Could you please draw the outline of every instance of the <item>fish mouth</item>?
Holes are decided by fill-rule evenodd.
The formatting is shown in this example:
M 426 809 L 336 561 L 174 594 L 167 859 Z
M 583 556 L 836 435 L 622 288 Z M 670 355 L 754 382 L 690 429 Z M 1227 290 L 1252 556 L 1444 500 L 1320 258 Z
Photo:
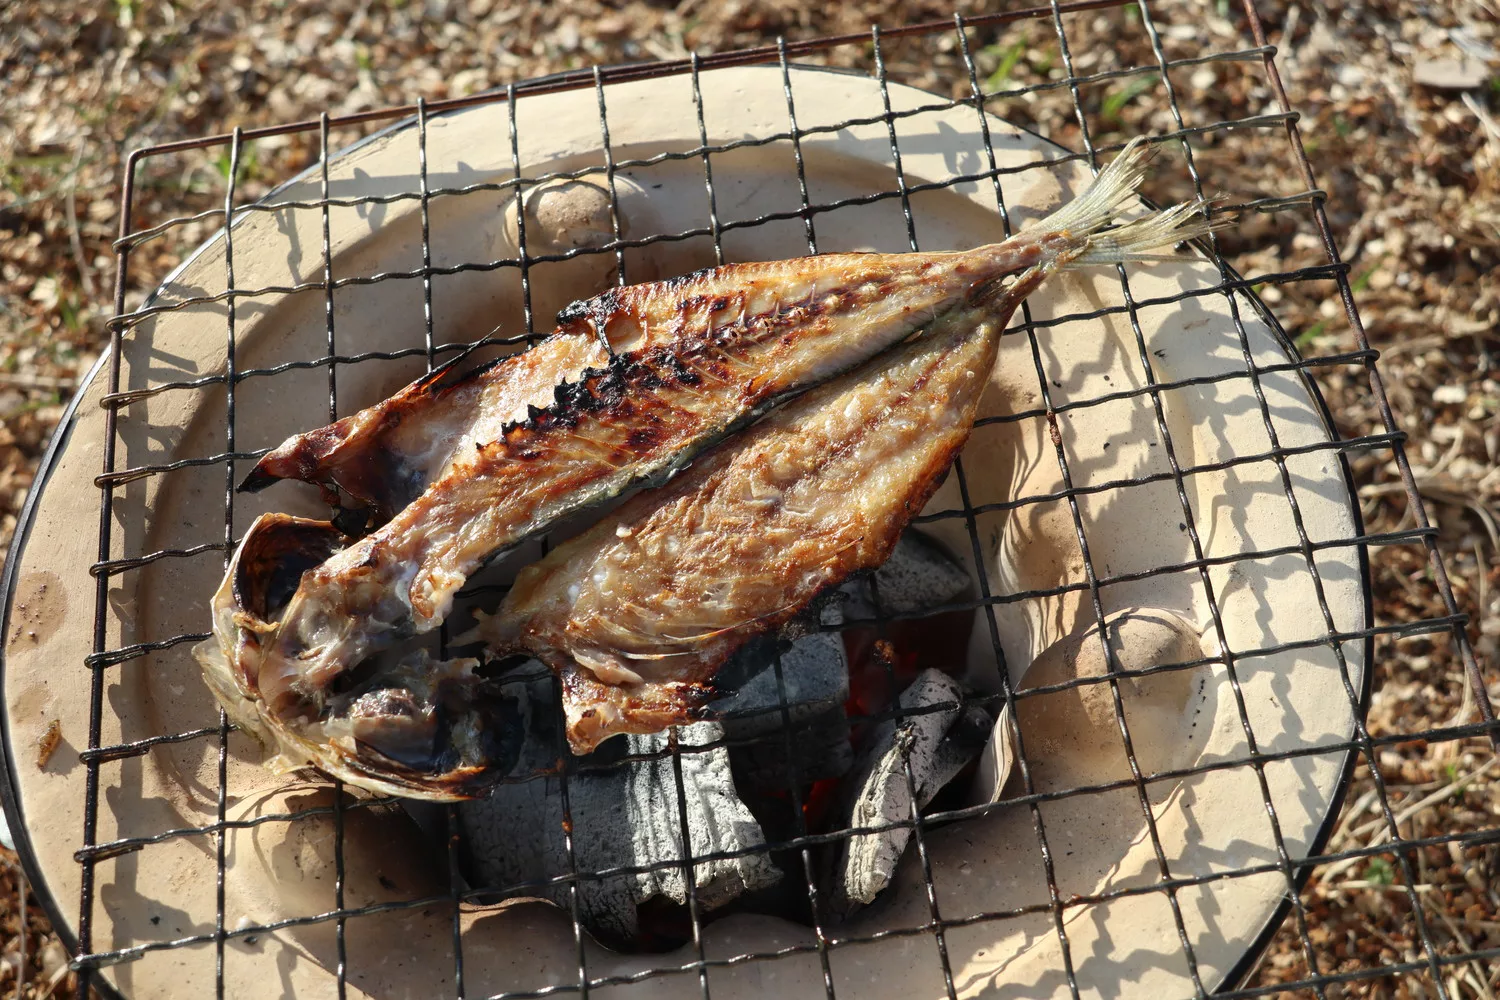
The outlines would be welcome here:
M 278 665 L 263 653 L 273 645 L 280 621 L 303 576 L 352 542 L 333 522 L 268 513 L 257 519 L 240 543 L 219 593 L 215 597 L 215 637 L 195 650 L 206 677 L 233 720 L 278 755 L 269 764 L 281 771 L 309 765 L 369 790 L 439 801 L 456 801 L 479 796 L 511 770 L 520 754 L 521 712 L 517 697 L 506 692 L 504 682 L 477 671 L 478 660 L 435 658 L 427 649 L 395 650 L 352 664 L 320 690 L 295 682 L 288 694 L 266 700 L 261 688 Z

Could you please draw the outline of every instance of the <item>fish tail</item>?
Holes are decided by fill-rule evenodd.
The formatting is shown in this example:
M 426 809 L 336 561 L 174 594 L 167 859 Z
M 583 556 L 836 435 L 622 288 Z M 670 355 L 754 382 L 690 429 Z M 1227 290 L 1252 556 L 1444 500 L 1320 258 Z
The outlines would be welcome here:
M 1203 199 L 1195 199 L 1135 219 L 1116 227 L 1089 236 L 1081 253 L 1063 259 L 1061 266 L 1066 269 L 1126 262 L 1167 261 L 1181 259 L 1169 253 L 1158 252 L 1185 241 L 1196 239 L 1235 224 L 1232 218 L 1208 218 L 1209 203 Z
M 1147 166 L 1154 153 L 1143 137 L 1136 137 L 1101 171 L 1081 194 L 1034 225 L 1037 232 L 1050 231 L 1081 238 L 1089 236 L 1114 222 L 1121 211 L 1136 201 L 1135 192 L 1145 174 Z
M 1095 178 L 1082 194 L 1036 224 L 1034 232 L 1057 232 L 1075 241 L 1075 249 L 1057 256 L 1055 266 L 1064 270 L 1112 263 L 1173 260 L 1172 254 L 1157 252 L 1234 224 L 1232 218 L 1210 219 L 1207 200 L 1196 199 L 1116 225 L 1120 213 L 1139 203 L 1135 192 L 1154 153 L 1143 137 L 1134 138 Z

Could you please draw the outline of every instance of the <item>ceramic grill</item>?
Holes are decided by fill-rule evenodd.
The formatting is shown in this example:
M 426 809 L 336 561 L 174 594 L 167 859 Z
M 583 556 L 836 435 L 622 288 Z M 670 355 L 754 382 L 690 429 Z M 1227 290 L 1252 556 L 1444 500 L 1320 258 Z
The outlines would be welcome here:
M 1292 989 L 1331 999 L 1349 984 L 1405 977 L 1448 999 L 1454 970 L 1500 954 L 1439 930 L 1446 915 L 1416 890 L 1423 851 L 1476 852 L 1500 839 L 1492 824 L 1410 839 L 1376 760 L 1398 743 L 1500 738 L 1489 699 L 1334 239 L 1301 131 L 1253 2 L 1245 0 L 1241 45 L 1172 46 L 1194 14 L 1148 2 L 1053 2 L 1048 6 L 526 80 L 488 93 L 138 149 L 126 167 L 110 351 L 87 380 L 46 460 L 6 567 L 6 808 L 37 889 L 74 952 L 81 987 L 124 996 L 756 996 L 1252 996 Z M 940 594 L 898 600 L 899 574 L 878 575 L 790 650 L 775 651 L 726 722 L 611 744 L 581 759 L 562 743 L 550 674 L 522 667 L 507 676 L 528 709 L 528 747 L 488 804 L 425 807 L 356 793 L 310 771 L 274 776 L 213 703 L 189 651 L 209 627 L 208 601 L 243 530 L 266 509 L 327 517 L 315 491 L 289 483 L 253 496 L 234 490 L 254 461 L 288 435 L 355 412 L 439 365 L 477 363 L 533 344 L 565 304 L 607 288 L 728 262 L 843 250 L 943 250 L 1001 239 L 1075 195 L 1130 139 L 1106 95 L 1137 87 L 1157 107 L 1144 134 L 1158 152 L 1144 194 L 1159 201 L 1208 196 L 1215 216 L 1283 221 L 1317 236 L 1327 259 L 1296 271 L 1240 274 L 1225 255 L 1233 227 L 1180 251 L 1181 261 L 1070 274 L 1032 297 L 1008 329 L 974 436 L 914 528 L 912 565 L 958 575 Z M 1392 867 L 1385 902 L 1404 907 L 1413 948 L 1398 961 L 1339 966 L 1300 890 L 1311 873 L 1378 858 Z M 1365 721 L 1374 659 L 1414 636 L 1446 649 L 1473 689 L 1473 717 L 1441 728 L 1372 733 Z M 154 160 L 220 150 L 230 164 L 223 207 L 136 228 L 136 183 Z M 1371 607 L 1369 550 L 1392 545 L 1420 554 L 1444 615 L 1377 622 Z M 1353 340 L 1341 353 L 1299 352 L 1259 293 L 1303 285 L 1320 288 L 1346 315 Z M 317 136 L 317 164 L 256 202 L 241 198 L 238 167 L 253 141 L 299 133 Z M 1026 23 L 1051 27 L 1061 72 L 1027 87 L 981 71 L 977 53 Z M 222 224 L 140 307 L 126 308 L 126 274 L 141 246 L 202 222 Z M 1390 532 L 1364 529 L 1350 459 L 1372 454 L 1397 466 L 1413 518 Z M 1252 80 L 1272 97 L 1254 116 L 1220 121 L 1193 108 L 1173 82 L 1204 68 Z M 1213 152 L 1251 135 L 1273 136 L 1285 161 L 1284 189 L 1238 197 Z M 1150 63 L 1094 72 L 1069 37 L 1080 18 L 1108 17 L 1149 40 Z M 1327 851 L 1353 769 L 1364 762 L 1374 778 L 1371 845 Z M 1356 381 L 1381 422 L 1371 434 L 1341 437 L 1318 386 L 1332 376 Z M 1244 985 L 1267 944 L 1284 925 L 1302 966 L 1291 983 Z M 1066 131 L 1046 137 L 1008 123 L 1006 112 L 1036 99 L 1070 103 Z M 510 579 L 504 565 L 464 589 L 452 624 L 495 604 Z M 850 811 L 859 776 L 886 769 L 877 822 Z M 871 902 L 857 852 L 900 856 Z M 27 757 L 54 726 L 61 740 L 44 768 Z

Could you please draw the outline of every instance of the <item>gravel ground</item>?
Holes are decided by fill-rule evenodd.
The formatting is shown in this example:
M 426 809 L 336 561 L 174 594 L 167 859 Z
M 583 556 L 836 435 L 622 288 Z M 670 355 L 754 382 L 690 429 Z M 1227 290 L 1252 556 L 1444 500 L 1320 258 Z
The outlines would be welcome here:
M 874 0 L 822 5 L 790 0 L 607 4 L 586 0 L 525 4 L 327 0 L 312 10 L 281 0 L 154 2 L 0 4 L 0 551 L 8 541 L 43 447 L 73 388 L 100 351 L 110 304 L 120 161 L 130 148 L 204 133 L 464 94 L 559 69 L 707 52 L 792 38 L 951 17 L 952 3 Z M 1315 167 L 1402 430 L 1408 432 L 1418 480 L 1493 695 L 1499 701 L 1500 581 L 1496 503 L 1500 496 L 1500 281 L 1500 8 L 1491 0 L 1294 3 L 1266 0 L 1260 6 Z M 1500 828 L 1500 768 L 1482 740 L 1411 740 L 1362 761 L 1330 851 L 1388 840 L 1369 768 L 1379 768 L 1405 837 Z M 1324 866 L 1302 894 L 1319 969 L 1350 973 L 1423 958 L 1400 868 L 1390 856 Z M 1444 637 L 1379 640 L 1371 732 L 1381 737 L 1478 719 L 1454 650 Z M 1500 846 L 1434 847 L 1416 854 L 1415 886 L 1440 954 L 1500 947 Z M 13 854 L 0 851 L 0 989 L 14 989 L 24 942 L 24 997 L 42 997 L 71 988 L 61 950 L 34 905 L 20 912 Z M 1301 189 L 1277 132 L 1206 136 L 1197 158 L 1218 193 L 1232 201 Z M 216 151 L 154 161 L 141 177 L 135 227 L 220 205 L 229 164 Z M 1286 271 L 1323 262 L 1307 212 L 1253 216 L 1225 236 L 1225 251 L 1243 273 Z M 979 67 L 993 87 L 1017 88 L 1061 77 L 1060 49 L 1047 21 L 976 34 Z M 1190 124 L 1273 110 L 1258 67 L 1218 64 L 1172 74 Z M 1170 58 L 1251 45 L 1236 2 L 1157 2 L 1150 6 Z M 1329 282 L 1266 287 L 1262 293 L 1306 353 L 1335 353 L 1355 346 Z M 1080 74 L 1155 63 L 1135 10 L 1068 17 L 1069 45 Z M 1097 142 L 1175 127 L 1159 83 L 1129 77 L 1086 94 Z M 1421 552 L 1394 546 L 1371 552 L 1378 623 L 1441 615 Z M 1412 524 L 1394 467 L 1383 452 L 1355 459 L 1367 528 L 1374 533 Z M 315 137 L 260 141 L 245 156 L 242 190 L 251 198 L 315 159 Z M 893 42 L 886 52 L 893 77 L 959 96 L 955 51 Z M 1066 91 L 996 101 L 992 110 L 1076 147 L 1077 129 Z M 211 227 L 204 222 L 134 254 L 126 305 L 134 305 Z M 1379 430 L 1378 416 L 1357 371 L 1331 368 L 1321 384 L 1344 433 Z M 1300 941 L 1290 923 L 1276 939 L 1251 984 L 1271 987 L 1309 974 Z M 1449 997 L 1493 997 L 1500 988 L 1500 962 L 1476 960 L 1443 968 Z M 1361 976 L 1326 995 L 1436 996 L 1428 974 Z M 1150 194 L 1164 201 L 1190 194 L 1185 178 L 1162 177 Z M 865 65 L 869 48 L 852 45 L 833 61 Z

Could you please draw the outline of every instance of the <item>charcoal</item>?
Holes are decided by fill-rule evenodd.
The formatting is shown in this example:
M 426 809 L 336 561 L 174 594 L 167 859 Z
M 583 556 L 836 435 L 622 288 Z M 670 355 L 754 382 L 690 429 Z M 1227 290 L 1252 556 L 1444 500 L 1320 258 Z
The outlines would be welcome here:
M 786 730 L 762 734 L 749 742 L 732 746 L 731 753 L 736 785 L 744 795 L 784 796 L 794 776 L 803 787 L 817 781 L 840 777 L 849 772 L 854 764 L 850 724 L 842 706 L 836 706 L 818 715 L 805 717 L 792 725 L 789 736 Z
M 917 811 L 925 807 L 981 751 L 993 722 L 982 707 L 962 705 L 963 691 L 958 683 L 935 669 L 921 673 L 899 698 L 899 706 L 906 711 L 929 710 L 879 724 L 867 737 L 857 763 L 844 785 L 843 828 L 880 827 L 913 819 L 913 786 Z M 828 873 L 830 905 L 834 913 L 844 916 L 873 901 L 889 883 L 911 836 L 910 827 L 894 827 L 876 833 L 858 834 L 840 842 Z M 911 780 L 907 776 L 905 762 L 910 762 Z
M 511 782 L 500 784 L 490 796 L 459 806 L 470 880 L 478 887 L 505 889 L 504 895 L 540 897 L 568 907 L 568 883 L 546 881 L 568 873 L 560 777 L 551 773 L 564 749 L 555 683 L 548 677 L 526 685 L 526 745 Z M 567 786 L 578 872 L 656 865 L 681 858 L 680 814 L 672 759 L 622 762 L 622 757 L 660 753 L 669 745 L 665 733 L 610 740 L 592 755 L 575 760 Z M 692 852 L 695 857 L 754 849 L 765 842 L 759 824 L 737 797 L 725 748 L 692 753 L 688 749 L 721 740 L 723 730 L 715 723 L 700 723 L 678 730 Z M 609 945 L 631 947 L 642 941 L 642 909 L 659 909 L 661 903 L 686 904 L 689 897 L 682 867 L 674 865 L 644 872 L 577 881 L 579 915 L 587 930 Z M 700 862 L 693 867 L 698 908 L 707 913 L 745 893 L 769 886 L 782 876 L 764 852 Z
M 737 799 L 727 751 L 721 747 L 710 751 L 682 754 L 682 769 L 692 850 L 694 857 L 753 848 L 766 842 L 751 812 Z M 681 828 L 673 763 L 670 756 L 632 767 L 627 798 L 636 865 L 681 857 Z M 705 910 L 717 909 L 746 891 L 762 888 L 777 881 L 781 875 L 764 852 L 698 863 L 693 870 L 698 905 Z M 639 898 L 662 896 L 684 905 L 689 901 L 684 869 L 675 866 L 637 875 Z M 715 723 L 705 722 L 679 729 L 679 744 L 685 748 L 708 745 L 723 738 L 723 729 Z M 669 746 L 665 734 L 626 737 L 632 754 L 660 753 Z
M 802 785 L 843 775 L 853 764 L 849 723 L 843 707 L 849 696 L 849 668 L 843 640 L 837 633 L 821 632 L 804 636 L 780 651 L 780 677 L 776 669 L 777 642 L 767 637 L 748 644 L 720 673 L 716 681 L 720 689 L 734 692 L 709 705 L 710 717 L 720 721 L 729 740 L 736 784 L 743 794 L 784 796 L 794 773 Z M 823 626 L 837 626 L 844 620 L 837 604 L 827 604 L 818 612 Z M 785 716 L 782 711 L 783 691 L 786 704 Z
M 844 612 L 850 619 L 869 619 L 885 615 L 903 615 L 949 603 L 960 597 L 972 584 L 968 570 L 937 543 L 916 529 L 908 529 L 901 536 L 887 561 L 873 573 L 870 581 L 854 580 L 841 589 L 845 595 Z M 879 609 L 872 603 L 870 582 L 878 599 Z
M 708 705 L 709 717 L 721 722 L 731 739 L 779 731 L 785 724 L 781 709 L 783 685 L 788 714 L 793 725 L 842 705 L 849 696 L 848 662 L 842 640 L 837 633 L 814 633 L 797 640 L 780 653 L 781 675 L 779 680 L 775 666 L 776 640 L 767 637 L 749 644 L 716 676 L 716 686 L 732 693 Z M 824 624 L 839 625 L 843 620 L 836 606 L 823 610 Z

